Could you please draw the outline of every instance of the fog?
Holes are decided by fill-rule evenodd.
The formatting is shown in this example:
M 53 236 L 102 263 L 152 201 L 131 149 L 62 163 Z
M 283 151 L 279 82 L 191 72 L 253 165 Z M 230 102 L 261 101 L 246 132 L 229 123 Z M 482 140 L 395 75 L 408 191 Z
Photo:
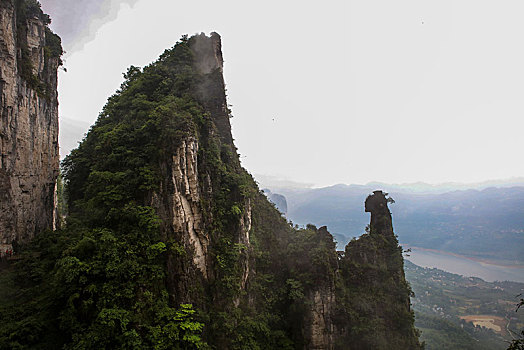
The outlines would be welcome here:
M 113 1 L 43 1 L 43 6 L 53 19 L 52 28 L 63 37 L 67 53 L 65 57 L 67 72 L 61 71 L 59 88 L 61 117 L 93 123 L 106 100 L 120 85 L 123 73 L 129 65 L 145 66 L 185 34 L 216 31 L 222 36 L 228 99 L 233 111 L 233 132 L 243 165 L 252 173 L 320 186 L 338 183 L 397 182 L 473 182 L 524 176 L 524 163 L 517 160 L 524 145 L 521 134 L 524 110 L 524 48 L 519 43 L 524 24 L 520 17 L 524 9 L 524 3 L 517 1 L 373 1 L 277 2 L 249 3 L 237 1 L 178 2 L 155 0 Z

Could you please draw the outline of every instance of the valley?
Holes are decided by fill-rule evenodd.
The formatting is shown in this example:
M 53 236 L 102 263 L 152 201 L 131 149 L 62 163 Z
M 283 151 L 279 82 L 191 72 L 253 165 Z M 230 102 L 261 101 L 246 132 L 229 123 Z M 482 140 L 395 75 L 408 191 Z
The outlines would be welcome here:
M 412 300 L 413 307 L 416 317 L 416 327 L 422 331 L 421 339 L 426 342 L 426 349 L 506 349 L 508 343 L 524 325 L 524 313 L 516 311 L 517 295 L 524 292 L 524 283 L 508 282 L 487 282 L 479 278 L 466 277 L 433 268 L 423 268 L 405 260 L 405 267 L 406 277 L 410 283 L 415 294 Z

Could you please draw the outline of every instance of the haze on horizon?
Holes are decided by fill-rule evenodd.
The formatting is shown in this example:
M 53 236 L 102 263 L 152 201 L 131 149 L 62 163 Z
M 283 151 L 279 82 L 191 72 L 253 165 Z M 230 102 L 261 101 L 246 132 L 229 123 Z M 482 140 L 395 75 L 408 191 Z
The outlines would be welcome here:
M 159 0 L 100 0 L 85 2 L 41 0 L 44 9 L 53 19 L 52 28 L 64 38 L 66 72 L 61 71 L 59 78 L 60 117 L 69 122 L 77 120 L 81 130 L 95 121 L 107 98 L 117 90 L 123 79 L 122 74 L 130 65 L 143 66 L 153 61 L 184 34 L 219 32 L 222 38 L 228 99 L 233 111 L 233 132 L 243 165 L 251 172 L 322 186 L 338 183 L 366 183 L 372 181 L 395 183 L 420 182 L 475 182 L 524 176 L 524 164 L 516 156 L 524 147 L 522 132 L 524 108 L 524 48 L 519 44 L 524 25 L 520 18 L 524 4 L 516 0 L 498 2 L 486 1 L 374 1 L 278 2 L 273 0 L 255 4 L 237 1 L 170 2 Z M 62 156 L 70 150 L 62 148 Z

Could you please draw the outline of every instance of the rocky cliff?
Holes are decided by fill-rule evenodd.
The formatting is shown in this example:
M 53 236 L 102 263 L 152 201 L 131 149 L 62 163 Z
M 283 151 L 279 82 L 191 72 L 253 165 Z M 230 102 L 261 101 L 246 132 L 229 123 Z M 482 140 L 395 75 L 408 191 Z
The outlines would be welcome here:
M 57 72 L 62 51 L 59 38 L 48 29 L 49 17 L 43 14 L 36 2 L 16 0 L 3 0 L 0 4 L 0 185 L 0 244 L 9 245 L 16 241 L 27 241 L 42 230 L 55 227 L 55 185 L 59 170 L 57 81 Z
M 241 167 L 231 134 L 230 115 L 226 100 L 221 45 L 221 37 L 216 33 L 212 33 L 209 37 L 203 34 L 194 36 L 188 40 L 187 45 L 192 58 L 191 65 L 193 73 L 197 77 L 192 84 L 191 94 L 205 112 L 201 129 L 197 126 L 197 133 L 187 132 L 179 140 L 180 144 L 173 154 L 162 160 L 160 164 L 161 173 L 160 190 L 151 196 L 155 199 L 150 203 L 157 211 L 164 224 L 163 231 L 166 237 L 181 242 L 191 258 L 191 265 L 174 254 L 169 254 L 169 283 L 175 303 L 194 302 L 197 298 L 191 292 L 203 285 L 213 288 L 223 274 L 216 261 L 217 247 L 228 249 L 232 247 L 221 247 L 226 239 L 229 245 L 236 246 L 239 254 L 234 262 L 236 289 L 230 291 L 237 296 L 228 301 L 238 306 L 240 290 L 245 288 L 249 274 L 249 260 L 247 256 L 250 246 L 249 233 L 251 229 L 251 199 L 242 194 L 238 184 L 228 184 L 228 175 L 247 177 L 247 173 Z M 219 299 L 219 290 L 207 290 L 207 294 Z M 222 163 L 223 169 L 219 169 L 214 162 Z M 220 207 L 217 203 L 222 203 L 226 208 Z M 214 150 L 219 153 L 211 154 Z
M 14 313 L 8 308 L 0 309 L 0 316 L 14 326 L 23 321 L 26 326 L 0 329 L 0 345 L 27 344 L 37 348 L 137 348 L 288 349 L 417 349 L 418 341 L 409 307 L 409 288 L 403 278 L 401 252 L 393 233 L 387 206 L 376 212 L 372 200 L 365 206 L 372 209 L 371 242 L 366 236 L 348 246 L 345 256 L 337 253 L 332 236 L 325 227 L 292 227 L 258 187 L 247 171 L 242 168 L 232 139 L 224 85 L 220 35 L 184 37 L 172 48 L 165 51 L 156 62 L 143 68 L 129 67 L 120 90 L 111 97 L 84 140 L 63 162 L 69 206 L 67 228 L 34 240 L 33 251 L 27 254 L 28 264 L 44 264 L 37 271 L 46 277 L 29 275 L 34 288 L 26 304 L 40 298 L 46 302 L 37 304 L 38 313 L 28 307 Z M 43 261 L 31 261 L 40 255 Z

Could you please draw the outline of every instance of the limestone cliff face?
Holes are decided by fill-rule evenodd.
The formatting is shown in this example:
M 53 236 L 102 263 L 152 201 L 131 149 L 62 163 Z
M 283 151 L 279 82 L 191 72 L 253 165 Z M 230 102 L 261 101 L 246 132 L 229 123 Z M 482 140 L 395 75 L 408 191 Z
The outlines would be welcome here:
M 233 166 L 241 169 L 231 135 L 230 114 L 226 101 L 220 36 L 213 32 L 209 37 L 203 34 L 192 37 L 190 47 L 193 57 L 193 68 L 200 78 L 195 90 L 195 97 L 202 106 L 210 121 L 209 126 L 202 131 L 201 137 L 185 136 L 171 158 L 161 165 L 163 176 L 160 192 L 153 195 L 153 206 L 157 208 L 163 223 L 163 230 L 167 236 L 182 242 L 183 249 L 189 253 L 186 261 L 175 255 L 170 256 L 168 263 L 170 285 L 177 302 L 195 302 L 194 288 L 211 285 L 217 277 L 214 258 L 209 250 L 218 237 L 213 235 L 215 220 L 213 209 L 216 192 L 220 191 L 222 186 L 208 163 L 199 150 L 203 141 L 208 148 L 211 139 L 222 149 L 226 148 L 233 153 L 231 159 Z M 241 213 L 228 229 L 233 232 L 234 243 L 244 247 L 244 253 L 240 254 L 238 263 L 239 267 L 238 275 L 241 288 L 245 288 L 250 273 L 248 252 L 250 245 L 249 233 L 251 229 L 251 203 L 249 199 L 244 199 L 239 206 Z M 236 298 L 235 305 L 240 302 Z
M 168 162 L 161 167 L 165 177 L 159 192 L 153 195 L 153 206 L 157 208 L 159 216 L 162 220 L 163 230 L 167 236 L 180 242 L 180 248 L 190 251 L 188 259 L 179 259 L 175 256 L 170 256 L 168 263 L 168 276 L 173 293 L 179 301 L 191 301 L 191 285 L 202 279 L 206 280 L 209 274 L 208 270 L 209 266 L 208 249 L 210 238 L 206 229 L 202 212 L 203 210 L 200 199 L 204 193 L 212 189 L 203 189 L 199 183 L 199 173 L 197 156 L 199 144 L 195 138 L 186 138 L 181 144 Z
M 47 35 L 53 35 L 46 27 L 45 16 L 37 9 L 22 9 L 18 8 L 25 5 L 25 1 L 3 0 L 0 4 L 0 177 L 0 244 L 10 244 L 15 241 L 27 241 L 44 229 L 54 227 L 55 213 L 55 186 L 59 168 L 58 129 L 57 70 L 61 59 L 50 53 Z
M 308 298 L 310 307 L 308 311 L 309 313 L 309 319 L 306 325 L 306 339 L 308 340 L 304 348 L 306 350 L 334 350 L 335 326 L 332 320 L 336 306 L 335 286 L 332 284 L 328 285 L 320 286 L 313 291 Z
M 269 200 L 269 201 L 273 203 L 278 210 L 283 214 L 286 215 L 288 210 L 286 197 L 283 195 L 276 193 L 274 193 L 270 190 L 266 188 L 262 190 Z

